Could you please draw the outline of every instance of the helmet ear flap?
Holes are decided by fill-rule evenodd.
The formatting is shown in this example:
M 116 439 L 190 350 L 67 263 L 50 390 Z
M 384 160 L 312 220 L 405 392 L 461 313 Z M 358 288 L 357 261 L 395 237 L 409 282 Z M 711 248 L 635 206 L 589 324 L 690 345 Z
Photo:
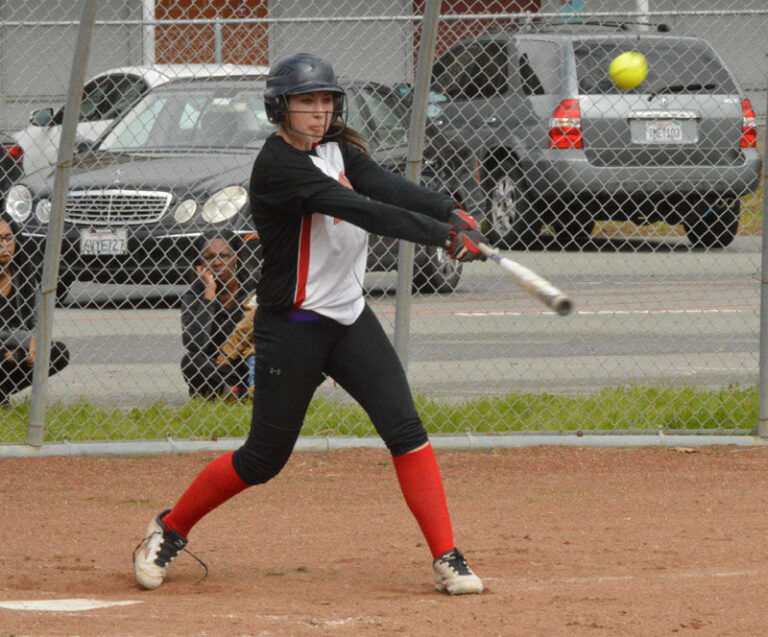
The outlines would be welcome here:
M 345 96 L 342 92 L 341 94 L 333 94 L 333 115 L 332 122 L 339 122 L 343 124 L 347 123 L 346 122 L 345 111 Z
M 268 119 L 271 123 L 276 125 L 281 123 L 284 121 L 287 108 L 286 100 L 285 96 L 280 95 L 276 96 L 265 96 L 264 99 L 265 111 Z

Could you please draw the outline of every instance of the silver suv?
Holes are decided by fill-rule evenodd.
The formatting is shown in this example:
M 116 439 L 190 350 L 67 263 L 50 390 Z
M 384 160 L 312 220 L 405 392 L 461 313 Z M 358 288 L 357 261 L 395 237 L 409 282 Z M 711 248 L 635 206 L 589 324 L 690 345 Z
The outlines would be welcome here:
M 530 246 L 545 228 L 553 232 L 561 246 L 582 247 L 588 242 L 597 220 L 628 220 L 642 225 L 657 222 L 683 224 L 687 237 L 694 246 L 723 247 L 731 243 L 738 229 L 741 196 L 757 189 L 762 162 L 756 147 L 756 116 L 746 95 L 719 55 L 702 39 L 648 31 L 631 32 L 569 24 L 535 26 L 529 30 L 499 31 L 457 43 L 439 58 L 433 70 L 433 90 L 448 97 L 433 120 L 446 135 L 456 135 L 470 142 L 481 161 L 483 179 L 488 195 L 485 223 L 489 237 L 508 245 Z M 648 59 L 649 76 L 635 89 L 623 91 L 614 86 L 607 73 L 612 58 L 625 51 L 639 51 Z

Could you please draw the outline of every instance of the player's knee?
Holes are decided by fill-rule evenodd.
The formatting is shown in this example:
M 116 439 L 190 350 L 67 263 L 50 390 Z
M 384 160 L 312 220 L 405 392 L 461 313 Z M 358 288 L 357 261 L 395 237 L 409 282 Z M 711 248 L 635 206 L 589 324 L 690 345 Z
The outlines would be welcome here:
M 233 455 L 233 464 L 236 471 L 240 477 L 246 484 L 253 485 L 262 484 L 267 482 L 278 474 L 285 465 L 290 455 L 269 457 L 265 454 L 254 451 L 245 446 L 236 450 Z
M 428 436 L 420 419 L 417 418 L 404 421 L 397 426 L 392 428 L 387 433 L 382 433 L 382 437 L 387 447 L 392 455 L 396 456 L 404 454 L 417 448 L 428 441 Z

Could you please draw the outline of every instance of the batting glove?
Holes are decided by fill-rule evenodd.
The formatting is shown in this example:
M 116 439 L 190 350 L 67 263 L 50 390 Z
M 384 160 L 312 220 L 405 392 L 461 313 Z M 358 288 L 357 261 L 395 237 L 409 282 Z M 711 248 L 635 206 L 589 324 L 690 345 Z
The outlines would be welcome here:
M 475 219 L 469 214 L 463 210 L 459 209 L 454 209 L 449 215 L 447 222 L 464 230 L 478 230 L 479 228 Z
M 446 249 L 450 257 L 461 262 L 467 262 L 475 260 L 480 260 L 485 261 L 487 257 L 482 253 L 478 244 L 483 243 L 487 244 L 488 240 L 479 230 L 473 229 L 464 230 L 458 226 L 453 226 L 452 230 L 448 232 L 448 237 L 446 241 Z

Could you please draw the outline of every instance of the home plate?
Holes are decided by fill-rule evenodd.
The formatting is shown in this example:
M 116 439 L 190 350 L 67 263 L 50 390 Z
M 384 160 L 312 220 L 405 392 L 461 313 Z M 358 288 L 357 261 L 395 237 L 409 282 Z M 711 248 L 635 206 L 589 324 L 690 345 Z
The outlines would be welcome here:
M 81 598 L 72 598 L 74 599 L 40 600 L 0 601 L 0 608 L 11 610 L 42 611 L 72 612 L 79 611 L 84 611 L 115 606 L 124 606 L 139 603 L 138 601 L 104 601 L 95 599 Z

